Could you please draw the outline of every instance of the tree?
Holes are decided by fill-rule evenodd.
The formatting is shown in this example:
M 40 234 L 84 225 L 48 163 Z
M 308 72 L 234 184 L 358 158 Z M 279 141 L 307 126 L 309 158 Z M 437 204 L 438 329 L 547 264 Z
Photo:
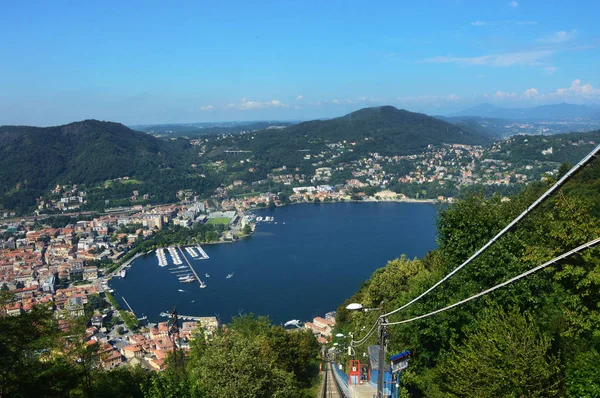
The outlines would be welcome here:
M 452 351 L 441 365 L 440 370 L 445 379 L 444 387 L 450 392 L 458 396 L 478 398 L 503 396 L 520 397 L 548 397 L 557 395 L 560 378 L 558 358 L 550 354 L 551 348 L 551 338 L 541 333 L 533 318 L 527 314 L 521 314 L 516 307 L 508 311 L 495 307 L 485 311 L 478 319 L 476 329 L 468 332 L 463 343 L 453 347 Z
M 252 229 L 250 225 L 251 224 L 246 224 L 243 229 L 242 232 L 244 235 L 248 235 L 252 233 Z
M 109 305 L 106 300 L 102 298 L 97 294 L 93 294 L 88 296 L 88 301 L 87 305 L 93 310 L 97 310 L 101 311 L 109 306 Z
M 316 358 L 318 354 L 318 344 L 312 335 L 303 331 L 289 333 L 280 327 L 272 326 L 267 318 L 255 318 L 251 315 L 234 319 L 229 328 L 216 331 L 210 341 L 200 338 L 193 341 L 188 368 L 192 382 L 199 387 L 201 393 L 206 396 L 217 397 L 290 397 L 299 395 L 298 391 L 310 384 L 311 379 L 316 373 Z

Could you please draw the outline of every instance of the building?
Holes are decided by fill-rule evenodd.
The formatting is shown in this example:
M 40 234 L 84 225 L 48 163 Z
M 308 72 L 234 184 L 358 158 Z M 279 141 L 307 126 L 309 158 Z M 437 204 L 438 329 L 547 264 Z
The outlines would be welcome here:
M 133 345 L 128 345 L 123 347 L 121 350 L 121 354 L 127 358 L 127 359 L 138 358 L 138 359 L 143 357 L 143 350 L 141 346 L 136 344 L 131 344 Z
M 66 309 L 71 317 L 79 317 L 84 315 L 84 308 L 83 301 L 81 297 L 70 297 L 67 304 Z

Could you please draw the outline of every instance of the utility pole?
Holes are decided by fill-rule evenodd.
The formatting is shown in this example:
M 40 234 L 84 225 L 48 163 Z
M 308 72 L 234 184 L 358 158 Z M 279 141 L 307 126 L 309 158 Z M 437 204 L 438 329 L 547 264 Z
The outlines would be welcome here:
M 387 336 L 387 320 L 383 317 L 384 311 L 384 303 L 383 300 L 380 304 L 380 307 L 382 314 L 378 319 L 378 336 L 379 346 L 378 371 L 377 394 L 377 398 L 384 398 L 384 377 L 385 355 L 385 348 Z

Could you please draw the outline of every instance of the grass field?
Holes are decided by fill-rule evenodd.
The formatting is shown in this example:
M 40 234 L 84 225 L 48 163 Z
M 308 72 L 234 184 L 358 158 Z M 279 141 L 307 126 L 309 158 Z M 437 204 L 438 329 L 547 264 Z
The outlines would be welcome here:
M 215 218 L 209 219 L 207 223 L 210 224 L 219 224 L 228 225 L 230 221 L 230 218 L 224 217 L 220 217 L 222 218 Z

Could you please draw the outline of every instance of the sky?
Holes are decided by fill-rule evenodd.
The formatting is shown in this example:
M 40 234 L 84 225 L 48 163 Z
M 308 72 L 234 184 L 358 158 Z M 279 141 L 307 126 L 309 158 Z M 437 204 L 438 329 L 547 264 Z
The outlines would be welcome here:
M 225 0 L 167 1 L 54 1 L 3 2 L 0 15 L 0 124 L 55 125 L 90 118 L 120 122 L 126 125 L 254 120 L 305 120 L 339 116 L 364 107 L 388 105 L 429 114 L 449 114 L 485 102 L 504 107 L 525 107 L 553 103 L 600 104 L 600 42 L 600 1 L 507 0 L 365 1 L 317 0 L 229 1 Z

